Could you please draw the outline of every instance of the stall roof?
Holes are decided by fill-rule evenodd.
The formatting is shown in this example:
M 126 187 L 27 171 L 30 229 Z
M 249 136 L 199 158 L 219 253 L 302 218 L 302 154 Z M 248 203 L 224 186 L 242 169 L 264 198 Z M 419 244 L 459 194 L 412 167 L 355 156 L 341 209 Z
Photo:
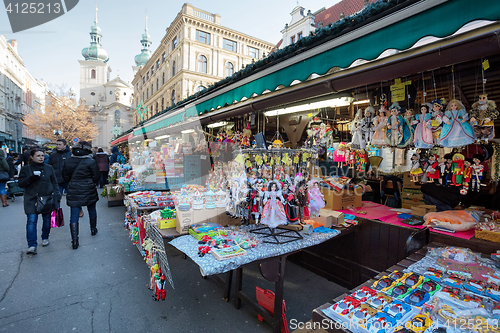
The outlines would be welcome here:
M 357 60 L 371 61 L 377 59 L 385 50 L 392 49 L 402 51 L 410 48 L 423 38 L 430 36 L 442 38 L 451 36 L 466 24 L 478 20 L 500 21 L 500 0 L 421 0 L 340 36 L 296 55 L 210 93 L 203 95 L 195 100 L 150 121 L 133 131 L 134 136 L 165 128 L 218 109 L 233 105 L 245 100 L 272 92 L 281 87 L 288 87 L 299 82 L 304 82 L 314 74 L 321 76 L 327 74 L 332 68 L 347 68 Z

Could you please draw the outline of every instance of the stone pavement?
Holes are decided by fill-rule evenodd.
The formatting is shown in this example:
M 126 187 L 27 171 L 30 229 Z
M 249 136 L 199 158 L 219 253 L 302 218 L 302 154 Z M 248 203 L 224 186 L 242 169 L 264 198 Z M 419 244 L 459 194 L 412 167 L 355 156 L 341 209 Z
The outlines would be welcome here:
M 149 282 L 149 270 L 137 249 L 131 242 L 123 225 L 124 207 L 107 207 L 107 199 L 101 199 L 97 204 L 99 234 L 94 237 L 90 236 L 88 213 L 80 220 L 80 248 L 72 250 L 69 226 L 69 210 L 63 197 L 63 209 L 66 220 L 66 226 L 51 230 L 49 247 L 41 247 L 41 216 L 38 222 L 38 255 L 26 255 L 27 246 L 25 233 L 26 219 L 21 196 L 13 203 L 9 200 L 10 207 L 0 208 L 0 328 L 0 332 L 190 332 L 271 332 L 270 325 L 258 321 L 257 316 L 248 306 L 243 305 L 239 311 L 235 309 L 232 302 L 227 303 L 222 300 L 222 290 L 213 278 L 202 279 L 198 266 L 189 259 L 183 259 L 181 253 L 170 246 L 166 248 L 175 286 L 175 291 L 166 283 L 167 297 L 165 301 L 153 301 L 152 292 L 146 288 Z M 285 294 L 288 320 L 294 319 L 299 322 L 305 322 L 311 319 L 311 310 L 329 301 L 347 290 L 288 261 L 286 273 Z M 261 277 L 256 264 L 244 273 L 244 290 L 250 295 L 255 295 L 255 286 L 272 289 L 272 285 Z

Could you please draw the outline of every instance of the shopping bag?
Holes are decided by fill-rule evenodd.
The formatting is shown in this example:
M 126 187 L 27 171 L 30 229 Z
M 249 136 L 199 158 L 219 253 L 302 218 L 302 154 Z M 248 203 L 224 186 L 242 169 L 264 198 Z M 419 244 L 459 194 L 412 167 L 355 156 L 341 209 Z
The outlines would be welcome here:
M 59 208 L 51 212 L 51 228 L 55 228 L 64 226 L 64 220 L 62 208 Z

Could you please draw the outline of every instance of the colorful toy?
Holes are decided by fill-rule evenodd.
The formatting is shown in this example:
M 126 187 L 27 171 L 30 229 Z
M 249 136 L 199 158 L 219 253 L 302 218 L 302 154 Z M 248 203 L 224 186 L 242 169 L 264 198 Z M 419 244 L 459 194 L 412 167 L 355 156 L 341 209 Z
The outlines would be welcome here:
M 411 123 L 416 125 L 414 136 L 414 144 L 416 148 L 427 149 L 432 148 L 434 144 L 432 132 L 431 127 L 431 120 L 432 116 L 429 112 L 429 106 L 426 104 L 422 104 L 420 108 L 421 113 L 416 115 L 415 120 Z
M 410 305 L 413 305 L 419 307 L 423 304 L 429 300 L 429 294 L 422 290 L 416 289 L 418 290 L 415 290 L 405 298 L 405 302 Z
M 482 281 L 471 279 L 465 283 L 464 287 L 465 289 L 473 292 L 480 295 L 485 291 L 484 282 Z
M 371 143 L 372 145 L 381 146 L 386 146 L 387 144 L 385 140 L 385 129 L 387 125 L 387 111 L 384 105 L 379 110 L 379 115 L 374 117 L 373 120 L 373 133 Z
M 399 284 L 397 285 L 388 291 L 388 293 L 391 297 L 399 299 L 404 299 L 412 290 L 410 287 L 403 284 Z
M 431 154 L 429 157 L 428 163 L 429 165 L 426 171 L 427 171 L 427 182 L 430 183 L 434 182 L 440 179 L 440 175 L 439 162 L 437 161 L 438 157 L 437 155 Z
M 436 99 L 432 101 L 432 114 L 431 127 L 433 138 L 434 143 L 435 145 L 439 145 L 440 143 L 440 139 L 443 122 L 443 106 L 444 102 L 443 99 Z
M 457 186 L 461 186 L 464 172 L 464 155 L 457 153 L 453 155 L 452 174 L 452 181 L 451 185 Z
M 359 307 L 349 313 L 348 317 L 349 317 L 351 323 L 352 323 L 356 326 L 360 325 L 364 325 L 367 321 L 367 320 L 371 318 L 375 315 L 377 314 L 377 310 L 376 310 L 365 304 L 361 304 Z
M 414 289 L 420 285 L 423 281 L 423 277 L 420 275 L 413 273 L 409 273 L 405 280 L 403 282 L 405 285 L 413 289 Z
M 268 185 L 268 191 L 265 192 L 263 201 L 264 205 L 261 222 L 263 224 L 265 224 L 271 228 L 275 228 L 279 225 L 283 225 L 287 224 L 287 218 L 284 209 L 283 203 L 284 199 L 281 192 L 278 187 L 277 183 L 275 181 L 271 181 Z
M 377 293 L 377 294 L 369 299 L 368 299 L 366 303 L 373 307 L 379 310 L 381 310 L 383 307 L 392 302 L 392 298 L 382 293 Z
M 405 316 L 406 314 L 412 310 L 412 308 L 408 305 L 402 302 L 398 301 L 394 301 L 390 304 L 389 304 L 385 307 L 384 307 L 383 311 L 398 320 Z
M 481 182 L 483 174 L 484 167 L 481 163 L 483 162 L 483 156 L 479 154 L 475 154 L 473 157 L 473 165 L 471 165 L 472 170 L 471 185 L 471 190 L 479 192 L 480 190 Z
M 376 293 L 376 291 L 368 287 L 364 286 L 363 287 L 352 294 L 353 297 L 363 302 L 367 301 L 369 298 L 373 297 Z
M 395 318 L 388 315 L 388 314 L 381 312 L 379 312 L 367 322 L 366 329 L 371 333 L 385 333 L 395 327 L 397 322 Z
M 337 313 L 344 316 L 348 314 L 353 310 L 359 306 L 361 302 L 357 300 L 350 296 L 346 296 L 346 297 L 332 306 L 332 309 Z
M 449 274 L 451 275 L 441 281 L 443 282 L 442 283 L 453 288 L 460 288 L 463 286 L 464 282 L 464 280 L 459 276 L 455 274 Z
M 429 278 L 426 278 L 422 284 L 418 287 L 419 290 L 423 290 L 425 292 L 429 294 L 429 296 L 432 296 L 437 292 L 441 290 L 441 286 L 437 283 Z
M 423 174 L 422 168 L 421 168 L 419 160 L 419 155 L 415 154 L 413 154 L 411 160 L 412 160 L 411 171 L 410 169 L 410 174 L 412 177 L 411 183 L 412 182 L 418 182 L 419 180 L 419 176 L 420 178 Z
M 319 210 L 325 207 L 324 196 L 320 191 L 319 188 L 319 184 L 317 180 L 312 182 L 312 187 L 308 192 L 310 200 L 310 215 L 311 217 L 315 217 L 319 216 Z
M 496 109 L 496 104 L 494 101 L 488 100 L 487 94 L 481 94 L 477 102 L 473 103 L 472 108 L 469 113 L 470 117 L 470 122 L 473 128 L 474 136 L 477 141 L 483 140 L 487 142 L 495 137 L 494 128 L 494 122 L 498 117 L 499 113 Z
M 432 324 L 432 320 L 427 316 L 422 314 L 418 314 L 405 324 L 405 327 L 415 333 L 422 333 L 426 331 L 431 325 Z
M 379 279 L 380 280 L 374 282 L 372 286 L 376 289 L 376 290 L 386 292 L 384 291 L 388 290 L 393 287 L 396 283 L 397 282 L 392 279 L 391 279 L 387 276 L 383 276 L 383 277 Z
M 451 148 L 458 147 L 463 147 L 473 143 L 474 141 L 474 134 L 471 125 L 467 122 L 468 118 L 468 115 L 462 103 L 455 99 L 448 104 L 447 109 L 443 117 L 443 122 L 444 122 L 440 138 L 440 143 L 442 146 Z

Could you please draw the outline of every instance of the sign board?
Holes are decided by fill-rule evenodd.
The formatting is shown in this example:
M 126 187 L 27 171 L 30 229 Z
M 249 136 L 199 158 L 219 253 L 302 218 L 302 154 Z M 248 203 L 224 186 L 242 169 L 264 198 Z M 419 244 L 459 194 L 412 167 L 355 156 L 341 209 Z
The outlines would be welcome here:
M 73 140 L 74 144 L 78 143 L 79 141 L 79 139 L 75 137 Z
M 390 86 L 391 94 L 391 100 L 392 102 L 403 101 L 406 99 L 405 93 L 406 85 L 410 85 L 412 81 L 407 81 L 403 83 L 402 83 L 400 78 L 396 79 L 395 80 L 395 84 Z

